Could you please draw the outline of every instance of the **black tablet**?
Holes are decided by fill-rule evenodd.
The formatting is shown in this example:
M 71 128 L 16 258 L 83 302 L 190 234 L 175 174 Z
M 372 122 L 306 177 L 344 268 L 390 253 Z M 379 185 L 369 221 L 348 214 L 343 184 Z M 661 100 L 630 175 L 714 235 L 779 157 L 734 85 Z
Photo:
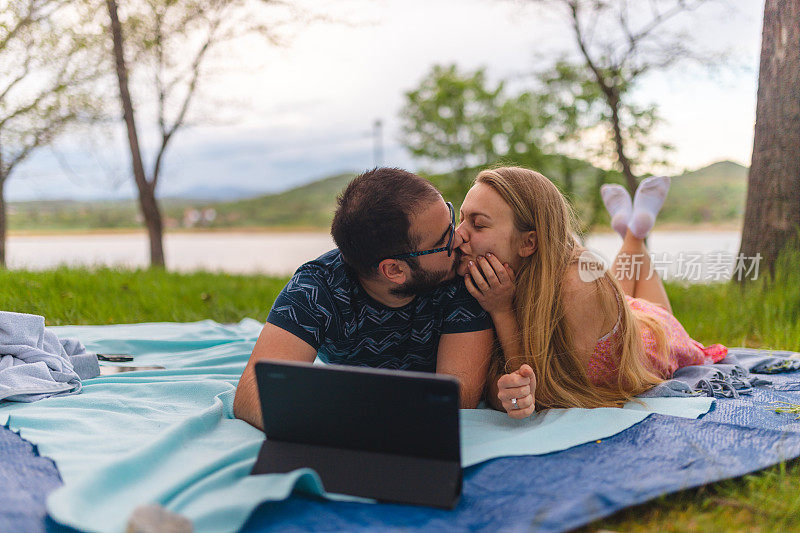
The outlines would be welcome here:
M 314 365 L 305 363 L 266 361 L 256 363 L 255 369 L 266 439 L 253 470 L 254 474 L 288 472 L 301 467 L 314 468 L 320 476 L 327 491 L 360 496 L 381 500 L 451 508 L 457 502 L 461 485 L 459 427 L 459 382 L 453 377 L 434 374 L 333 365 Z

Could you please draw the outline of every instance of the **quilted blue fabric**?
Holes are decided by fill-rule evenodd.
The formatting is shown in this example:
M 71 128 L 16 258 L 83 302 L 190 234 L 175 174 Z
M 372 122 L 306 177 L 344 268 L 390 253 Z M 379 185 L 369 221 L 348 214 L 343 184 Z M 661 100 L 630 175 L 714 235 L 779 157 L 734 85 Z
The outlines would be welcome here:
M 794 415 L 774 413 L 775 401 L 800 403 L 800 373 L 769 376 L 775 384 L 770 388 L 757 388 L 752 395 L 733 399 L 718 399 L 715 409 L 698 421 L 655 415 L 613 437 L 547 455 L 500 458 L 466 469 L 462 500 L 453 512 L 401 505 L 330 502 L 296 495 L 286 501 L 261 505 L 242 529 L 246 531 L 289 531 L 328 530 L 365 531 L 406 529 L 413 530 L 482 531 L 560 531 L 570 529 L 663 494 L 739 476 L 800 455 L 800 423 Z M 14 496 L 0 498 L 0 531 L 40 531 L 44 529 L 44 496 L 61 482 L 50 461 L 36 456 L 31 446 L 6 429 L 0 429 L 0 487 L 10 487 Z M 46 530 L 62 532 L 66 529 L 48 521 Z
M 45 497 L 51 491 L 61 485 L 61 479 L 53 462 L 49 459 L 39 456 L 34 446 L 21 438 L 15 433 L 0 425 L 0 531 L 7 532 L 17 531 L 36 532 L 45 531 L 44 523 L 45 513 Z

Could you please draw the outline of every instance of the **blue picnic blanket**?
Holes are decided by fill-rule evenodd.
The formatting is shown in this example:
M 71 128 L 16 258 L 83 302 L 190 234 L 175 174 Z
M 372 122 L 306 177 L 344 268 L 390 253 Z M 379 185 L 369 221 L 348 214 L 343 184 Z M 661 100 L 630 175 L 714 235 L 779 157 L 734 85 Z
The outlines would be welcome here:
M 653 414 L 638 424 L 614 436 L 546 455 L 499 458 L 465 469 L 463 496 L 456 510 L 446 511 L 388 504 L 368 505 L 344 502 L 332 503 L 294 493 L 287 501 L 261 504 L 241 531 L 381 531 L 402 529 L 424 531 L 561 531 L 571 529 L 664 494 L 751 472 L 800 454 L 800 424 L 792 415 L 774 413 L 774 401 L 800 402 L 800 375 L 776 376 L 774 389 L 757 389 L 752 396 L 717 400 L 713 409 L 699 421 Z M 0 531 L 45 531 L 45 495 L 61 484 L 53 462 L 33 453 L 32 446 L 7 429 L 0 428 L 0 481 L 9 489 L 0 501 Z M 48 519 L 47 530 L 56 533 L 72 531 Z
M 710 412 L 697 420 L 653 414 L 641 422 L 613 436 L 545 455 L 497 458 L 465 469 L 462 499 L 453 511 L 387 504 L 368 506 L 351 503 L 333 503 L 296 494 L 286 501 L 261 504 L 243 528 L 242 532 L 323 531 L 463 531 L 554 532 L 571 530 L 629 507 L 646 502 L 662 495 L 744 475 L 800 456 L 800 422 L 795 414 L 774 412 L 786 402 L 800 405 L 800 372 L 768 376 L 773 385 L 754 388 L 751 394 L 730 398 L 718 398 Z
M 259 503 L 266 500 L 285 500 L 295 489 L 337 500 L 363 500 L 325 493 L 315 472 L 303 469 L 289 474 L 249 476 L 264 434 L 231 415 L 235 386 L 262 325 L 248 319 L 228 327 L 209 321 L 186 324 L 150 324 L 54 328 L 59 335 L 78 337 L 91 351 L 134 354 L 138 365 L 160 364 L 166 369 L 110 375 L 85 381 L 81 395 L 49 398 L 32 405 L 0 404 L 0 420 L 38 446 L 41 454 L 54 459 L 65 484 L 48 498 L 47 511 L 57 522 L 88 531 L 123 531 L 131 512 L 141 504 L 156 502 L 191 519 L 197 531 L 232 531 L 241 526 Z M 619 409 L 585 409 L 551 410 L 520 422 L 493 410 L 462 410 L 462 459 L 466 467 L 501 456 L 544 454 L 611 436 L 644 420 L 652 413 L 695 418 L 706 412 L 714 401 L 709 398 L 654 398 Z

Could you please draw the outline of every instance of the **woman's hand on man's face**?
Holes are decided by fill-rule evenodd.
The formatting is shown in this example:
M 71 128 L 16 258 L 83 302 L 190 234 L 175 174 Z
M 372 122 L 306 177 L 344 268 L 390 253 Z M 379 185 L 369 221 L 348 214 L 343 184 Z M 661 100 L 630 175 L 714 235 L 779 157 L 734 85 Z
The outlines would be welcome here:
M 465 277 L 465 286 L 470 293 L 489 314 L 513 312 L 513 300 L 515 284 L 515 273 L 508 264 L 502 264 L 492 253 L 487 253 L 486 256 L 477 257 L 476 262 L 470 261 L 469 270 Z
M 498 398 L 501 402 L 503 407 L 512 418 L 521 419 L 529 416 L 534 412 L 535 406 L 535 401 L 536 377 L 531 367 L 527 364 L 523 364 L 520 369 L 510 374 L 505 374 L 498 379 Z

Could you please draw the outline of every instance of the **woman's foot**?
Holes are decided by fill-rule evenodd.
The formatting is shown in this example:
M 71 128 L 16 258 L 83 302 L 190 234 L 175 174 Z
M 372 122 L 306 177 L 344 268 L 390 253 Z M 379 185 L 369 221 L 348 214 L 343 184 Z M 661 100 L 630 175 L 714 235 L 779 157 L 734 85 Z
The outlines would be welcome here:
M 639 185 L 636 191 L 633 202 L 633 211 L 629 223 L 629 227 L 634 236 L 640 239 L 645 239 L 653 227 L 657 216 L 667 196 L 671 181 L 670 177 L 662 176 L 655 176 L 644 179 Z
M 632 211 L 632 200 L 626 189 L 620 185 L 616 184 L 605 184 L 600 189 L 601 197 L 605 206 L 611 217 L 611 224 L 613 229 L 624 239 L 628 226 Z

